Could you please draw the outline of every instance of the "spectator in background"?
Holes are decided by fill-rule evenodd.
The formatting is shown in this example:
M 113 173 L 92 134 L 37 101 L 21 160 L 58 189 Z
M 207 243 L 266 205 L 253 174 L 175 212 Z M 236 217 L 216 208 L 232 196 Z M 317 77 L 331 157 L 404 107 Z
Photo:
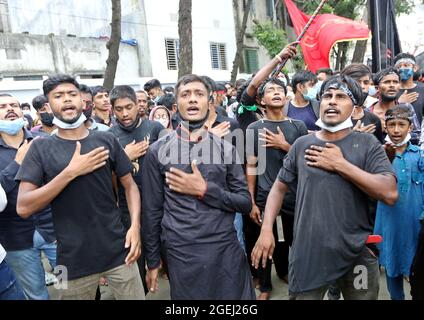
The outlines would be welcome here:
M 57 128 L 53 123 L 54 115 L 48 103 L 48 99 L 43 95 L 39 95 L 32 100 L 33 107 L 36 111 L 38 119 L 41 121 L 41 125 L 34 127 L 30 132 L 39 132 L 49 135 Z
M 107 125 L 100 123 L 98 123 L 94 120 L 93 115 L 93 97 L 91 89 L 86 85 L 82 84 L 80 84 L 80 88 L 81 96 L 83 103 L 83 113 L 86 118 L 85 125 L 87 129 L 97 131 L 107 131 L 110 129 Z
M 174 95 L 174 87 L 170 86 L 166 86 L 168 87 L 165 87 L 163 91 L 164 91 L 165 94 L 170 94 Z
M 149 120 L 158 122 L 168 131 L 172 131 L 173 129 L 171 119 L 172 118 L 171 113 L 167 107 L 163 105 L 159 105 L 152 109 L 152 110 L 149 116 Z
M 111 107 L 109 97 L 109 91 L 105 88 L 101 86 L 96 86 L 91 88 L 91 90 L 93 101 L 93 107 L 94 115 L 91 117 L 98 123 L 103 124 L 109 127 L 111 127 L 116 124 L 115 120 L 112 115 Z
M 144 89 L 147 93 L 152 101 L 156 104 L 160 97 L 164 95 L 160 81 L 156 79 L 153 79 L 144 84 Z

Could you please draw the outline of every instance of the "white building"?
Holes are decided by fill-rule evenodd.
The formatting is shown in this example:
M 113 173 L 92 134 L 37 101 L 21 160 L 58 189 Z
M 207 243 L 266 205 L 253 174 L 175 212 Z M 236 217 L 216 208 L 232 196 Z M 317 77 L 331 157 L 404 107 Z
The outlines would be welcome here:
M 27 101 L 40 91 L 42 79 L 51 73 L 62 72 L 70 73 L 80 78 L 82 82 L 90 85 L 101 84 L 108 53 L 106 48 L 107 38 L 110 34 L 111 0 L 39 0 L 35 1 L 19 0 L 1 0 L 0 5 L 0 71 L 0 91 L 12 91 L 23 100 Z M 176 82 L 178 61 L 178 10 L 179 0 L 122 0 L 122 40 L 136 40 L 136 44 L 121 43 L 120 56 L 115 84 L 130 84 L 137 88 L 153 77 L 161 80 L 164 84 Z M 217 80 L 229 80 L 236 49 L 234 18 L 232 0 L 193 0 L 192 16 L 193 20 L 193 73 L 205 74 Z

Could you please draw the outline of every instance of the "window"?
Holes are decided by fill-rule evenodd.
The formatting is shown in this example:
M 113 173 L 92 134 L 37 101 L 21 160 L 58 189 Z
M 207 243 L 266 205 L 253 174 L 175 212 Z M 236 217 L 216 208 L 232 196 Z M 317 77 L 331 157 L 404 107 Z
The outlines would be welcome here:
M 165 39 L 166 52 L 167 58 L 168 70 L 178 70 L 179 49 L 179 40 L 177 39 Z
M 227 70 L 226 48 L 226 44 L 215 43 L 211 43 L 210 45 L 211 57 L 212 69 L 225 70 Z
M 245 49 L 244 52 L 245 68 L 245 72 L 249 74 L 251 74 L 257 72 L 259 68 L 258 59 L 258 50 L 256 49 Z

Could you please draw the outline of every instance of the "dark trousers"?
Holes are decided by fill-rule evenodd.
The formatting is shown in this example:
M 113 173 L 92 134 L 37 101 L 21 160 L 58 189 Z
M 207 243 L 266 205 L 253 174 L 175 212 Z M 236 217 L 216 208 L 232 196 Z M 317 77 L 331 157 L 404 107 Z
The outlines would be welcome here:
M 272 290 L 271 275 L 271 270 L 272 264 L 269 259 L 264 269 L 260 265 L 257 270 L 251 266 L 251 254 L 260 234 L 260 227 L 252 221 L 248 215 L 243 215 L 243 228 L 245 236 L 246 252 L 251 271 L 253 277 L 259 279 L 260 292 L 269 292 Z M 292 243 L 293 225 L 293 217 L 285 214 L 277 217 L 279 220 L 282 216 L 285 241 L 280 243 L 278 240 L 276 222 L 273 227 L 275 242 L 275 248 L 273 254 L 273 260 L 277 275 L 281 279 L 288 275 L 288 263 L 289 247 Z
M 419 237 L 419 241 L 416 254 L 413 261 L 411 269 L 411 274 L 410 278 L 411 290 L 412 300 L 424 300 L 424 224 L 421 222 L 421 231 Z

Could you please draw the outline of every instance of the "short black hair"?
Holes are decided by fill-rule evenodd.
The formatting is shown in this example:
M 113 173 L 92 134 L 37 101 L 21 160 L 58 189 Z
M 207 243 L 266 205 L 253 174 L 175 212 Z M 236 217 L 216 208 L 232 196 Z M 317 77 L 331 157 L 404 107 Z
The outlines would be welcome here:
M 397 62 L 402 59 L 410 59 L 414 61 L 416 65 L 416 60 L 415 56 L 409 53 L 399 53 L 399 54 L 395 56 L 393 63 L 395 66 Z
M 217 82 L 216 81 L 216 85 L 215 89 L 217 89 L 214 91 L 225 91 L 227 90 L 224 84 Z
M 284 90 L 286 96 L 287 94 L 287 89 L 284 83 L 284 82 L 277 78 L 269 78 L 265 80 L 264 80 L 258 90 L 258 96 L 261 100 L 262 99 L 265 93 L 266 86 L 271 83 L 274 84 L 281 86 Z
M 313 73 L 310 71 L 303 70 L 301 71 L 296 72 L 292 79 L 291 83 L 293 90 L 294 93 L 296 93 L 298 84 L 303 84 L 309 81 L 317 82 L 317 76 Z
M 244 80 L 244 82 L 238 84 L 240 85 L 237 88 L 237 92 L 236 101 L 239 103 L 241 103 L 241 100 L 244 92 L 247 88 L 251 82 L 252 80 L 252 78 L 248 79 L 250 80 Z M 237 81 L 239 81 L 238 79 Z
M 413 116 L 412 109 L 406 104 L 399 104 L 388 109 L 385 114 L 385 121 L 386 123 L 391 120 L 394 119 L 399 118 L 407 120 L 411 123 L 412 123 Z
M 152 89 L 157 88 L 162 88 L 160 81 L 157 79 L 152 79 L 144 84 L 144 90 L 147 92 Z
M 216 87 L 217 83 L 211 78 L 208 76 L 201 76 L 201 78 L 202 78 L 209 84 L 210 90 L 211 92 L 215 92 L 217 90 Z
M 22 103 L 20 106 L 22 110 L 24 107 L 28 107 L 30 110 L 31 108 L 30 104 L 25 102 L 26 103 Z
M 121 86 L 115 86 L 110 92 L 109 100 L 113 108 L 116 101 L 115 100 L 128 98 L 129 99 L 137 105 L 137 101 L 136 94 L 133 88 L 127 85 L 119 85 Z
M 105 87 L 101 86 L 94 86 L 90 88 L 92 95 L 93 99 L 97 94 L 102 93 L 108 93 L 109 95 L 109 89 L 108 91 Z
M 389 67 L 389 68 L 384 69 L 379 72 L 374 76 L 373 81 L 376 86 L 379 86 L 379 84 L 383 78 L 391 74 L 396 74 L 399 78 L 400 80 L 400 76 L 399 73 L 397 69 L 393 67 Z
M 56 75 L 52 75 L 47 79 L 43 82 L 43 92 L 45 96 L 46 96 L 58 86 L 62 84 L 68 83 L 74 85 L 79 91 L 79 84 L 75 78 L 69 75 L 65 74 L 54 74 Z
M 84 84 L 80 84 L 80 87 L 79 88 L 81 93 L 84 93 L 89 94 L 93 96 L 93 92 L 92 92 L 91 88 Z
M 321 85 L 320 96 L 321 96 L 330 88 L 334 85 L 344 85 L 348 88 L 356 102 L 357 103 L 353 105 L 360 105 L 361 101 L 363 101 L 364 100 L 361 86 L 359 85 L 357 81 L 350 77 L 345 75 L 336 75 L 329 78 L 325 81 L 324 82 L 322 86 Z
M 175 96 L 172 94 L 168 93 L 160 97 L 156 104 L 159 106 L 165 106 L 168 110 L 172 111 L 173 106 L 176 102 Z
M 178 81 L 175 87 L 175 91 L 177 95 L 178 93 L 178 91 L 181 86 L 190 83 L 194 82 L 198 82 L 202 83 L 205 87 L 207 91 L 208 95 L 210 95 L 211 91 L 210 85 L 209 84 L 204 77 L 193 74 L 187 74 L 189 75 L 182 76 Z
M 342 75 L 345 75 L 350 77 L 357 81 L 361 78 L 365 76 L 369 76 L 371 81 L 372 75 L 371 69 L 367 66 L 363 64 L 358 63 L 354 63 L 344 68 L 341 72 Z
M 324 73 L 328 75 L 329 76 L 333 75 L 333 70 L 330 68 L 321 68 L 316 71 L 316 75 L 318 75 L 320 73 Z
M 37 95 L 32 101 L 32 105 L 35 110 L 38 111 L 42 108 L 44 104 L 48 103 L 48 98 L 44 95 Z
M 168 87 L 165 87 L 163 91 L 166 93 L 169 93 L 174 94 L 174 87 L 170 86 L 166 86 Z

